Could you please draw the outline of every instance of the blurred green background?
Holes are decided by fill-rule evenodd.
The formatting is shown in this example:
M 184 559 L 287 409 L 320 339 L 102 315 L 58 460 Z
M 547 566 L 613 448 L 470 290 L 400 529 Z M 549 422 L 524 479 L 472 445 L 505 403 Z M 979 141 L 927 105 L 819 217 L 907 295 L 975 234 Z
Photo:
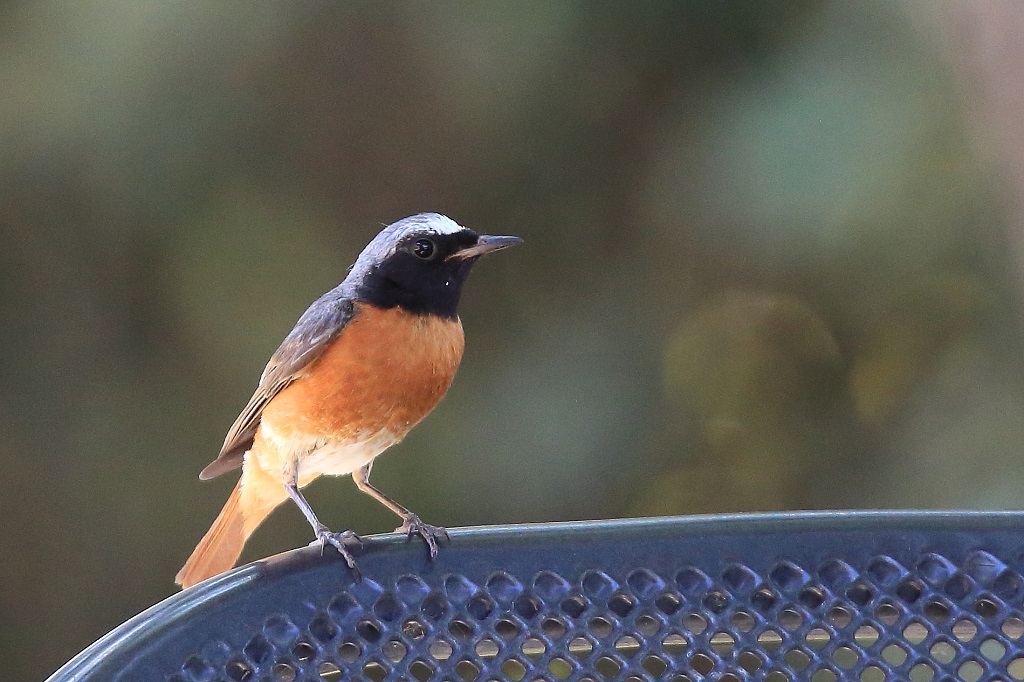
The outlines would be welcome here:
M 431 522 L 450 526 L 659 514 L 845 507 L 1021 507 L 1024 499 L 1020 219 L 1020 132 L 1006 121 L 1005 90 L 1024 83 L 993 72 L 984 29 L 1024 26 L 1020 3 L 874 2 L 646 2 L 320 3 L 133 0 L 0 1 L 0 653 L 8 679 L 40 679 L 118 623 L 174 592 L 173 576 L 223 503 L 234 480 L 198 481 L 275 347 L 310 301 L 334 285 L 379 226 L 415 212 L 440 211 L 481 232 L 521 235 L 526 244 L 478 265 L 462 299 L 468 351 L 455 385 L 435 414 L 376 464 L 375 483 Z M 310 499 L 328 525 L 369 533 L 391 530 L 397 521 L 344 479 L 314 483 Z M 258 530 L 243 559 L 250 560 L 308 543 L 310 528 L 291 505 Z

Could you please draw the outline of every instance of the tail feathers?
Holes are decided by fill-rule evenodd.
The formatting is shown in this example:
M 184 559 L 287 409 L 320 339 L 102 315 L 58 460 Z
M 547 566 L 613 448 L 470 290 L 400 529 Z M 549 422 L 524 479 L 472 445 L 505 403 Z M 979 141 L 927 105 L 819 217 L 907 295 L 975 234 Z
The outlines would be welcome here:
M 240 556 L 246 540 L 253 531 L 270 513 L 276 504 L 252 504 L 250 499 L 243 499 L 241 479 L 231 493 L 226 503 L 209 530 L 200 541 L 183 567 L 175 577 L 175 582 L 185 588 L 228 570 L 234 566 Z

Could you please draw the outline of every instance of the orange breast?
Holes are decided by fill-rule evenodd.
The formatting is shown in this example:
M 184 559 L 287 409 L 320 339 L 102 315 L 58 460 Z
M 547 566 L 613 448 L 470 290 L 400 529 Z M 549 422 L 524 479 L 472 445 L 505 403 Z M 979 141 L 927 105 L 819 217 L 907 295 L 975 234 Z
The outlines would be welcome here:
M 282 437 L 315 435 L 331 440 L 357 440 L 382 431 L 393 433 L 399 439 L 435 407 L 449 387 L 462 357 L 464 340 L 461 321 L 407 313 L 398 308 L 382 310 L 361 303 L 356 313 L 336 339 L 308 369 L 305 376 L 296 380 L 273 399 L 262 414 L 262 421 Z

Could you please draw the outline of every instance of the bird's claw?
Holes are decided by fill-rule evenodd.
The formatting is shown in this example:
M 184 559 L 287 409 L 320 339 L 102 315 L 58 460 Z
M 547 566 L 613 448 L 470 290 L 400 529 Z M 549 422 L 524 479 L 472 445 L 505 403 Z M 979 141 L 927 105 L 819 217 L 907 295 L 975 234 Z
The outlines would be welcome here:
M 335 548 L 342 556 L 350 569 L 355 572 L 358 579 L 359 573 L 354 558 L 349 547 L 362 548 L 362 539 L 353 532 L 349 530 L 338 533 L 332 532 L 324 526 L 322 526 L 316 529 L 316 539 L 310 543 L 310 546 L 319 544 L 322 548 L 329 544 Z
M 445 528 L 424 523 L 416 514 L 411 514 L 404 519 L 403 524 L 394 530 L 397 533 L 404 533 L 407 537 L 407 543 L 415 535 L 419 535 L 426 542 L 431 559 L 436 558 L 438 551 L 438 540 L 443 540 L 450 543 L 450 538 Z

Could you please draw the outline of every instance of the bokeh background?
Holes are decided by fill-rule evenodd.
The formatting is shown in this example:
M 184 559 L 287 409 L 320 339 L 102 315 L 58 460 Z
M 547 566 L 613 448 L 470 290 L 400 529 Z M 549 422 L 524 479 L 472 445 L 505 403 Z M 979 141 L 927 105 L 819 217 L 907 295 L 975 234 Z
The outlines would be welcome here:
M 126 0 L 0 1 L 0 655 L 6 679 L 40 679 L 110 628 L 175 591 L 172 578 L 227 496 L 233 478 L 198 482 L 273 350 L 311 299 L 335 285 L 379 226 L 414 212 L 441 211 L 482 232 L 520 234 L 527 242 L 478 265 L 462 300 L 468 352 L 454 387 L 437 412 L 375 467 L 375 483 L 433 523 L 457 525 L 749 510 L 854 507 L 1024 507 L 1024 381 L 1021 304 L 1024 220 L 1024 6 L 1015 0 L 941 1 L 334 3 Z M 310 499 L 330 526 L 368 533 L 391 530 L 396 520 L 343 479 L 314 483 Z M 310 531 L 298 511 L 286 505 L 255 535 L 243 558 L 250 560 L 308 543 Z

